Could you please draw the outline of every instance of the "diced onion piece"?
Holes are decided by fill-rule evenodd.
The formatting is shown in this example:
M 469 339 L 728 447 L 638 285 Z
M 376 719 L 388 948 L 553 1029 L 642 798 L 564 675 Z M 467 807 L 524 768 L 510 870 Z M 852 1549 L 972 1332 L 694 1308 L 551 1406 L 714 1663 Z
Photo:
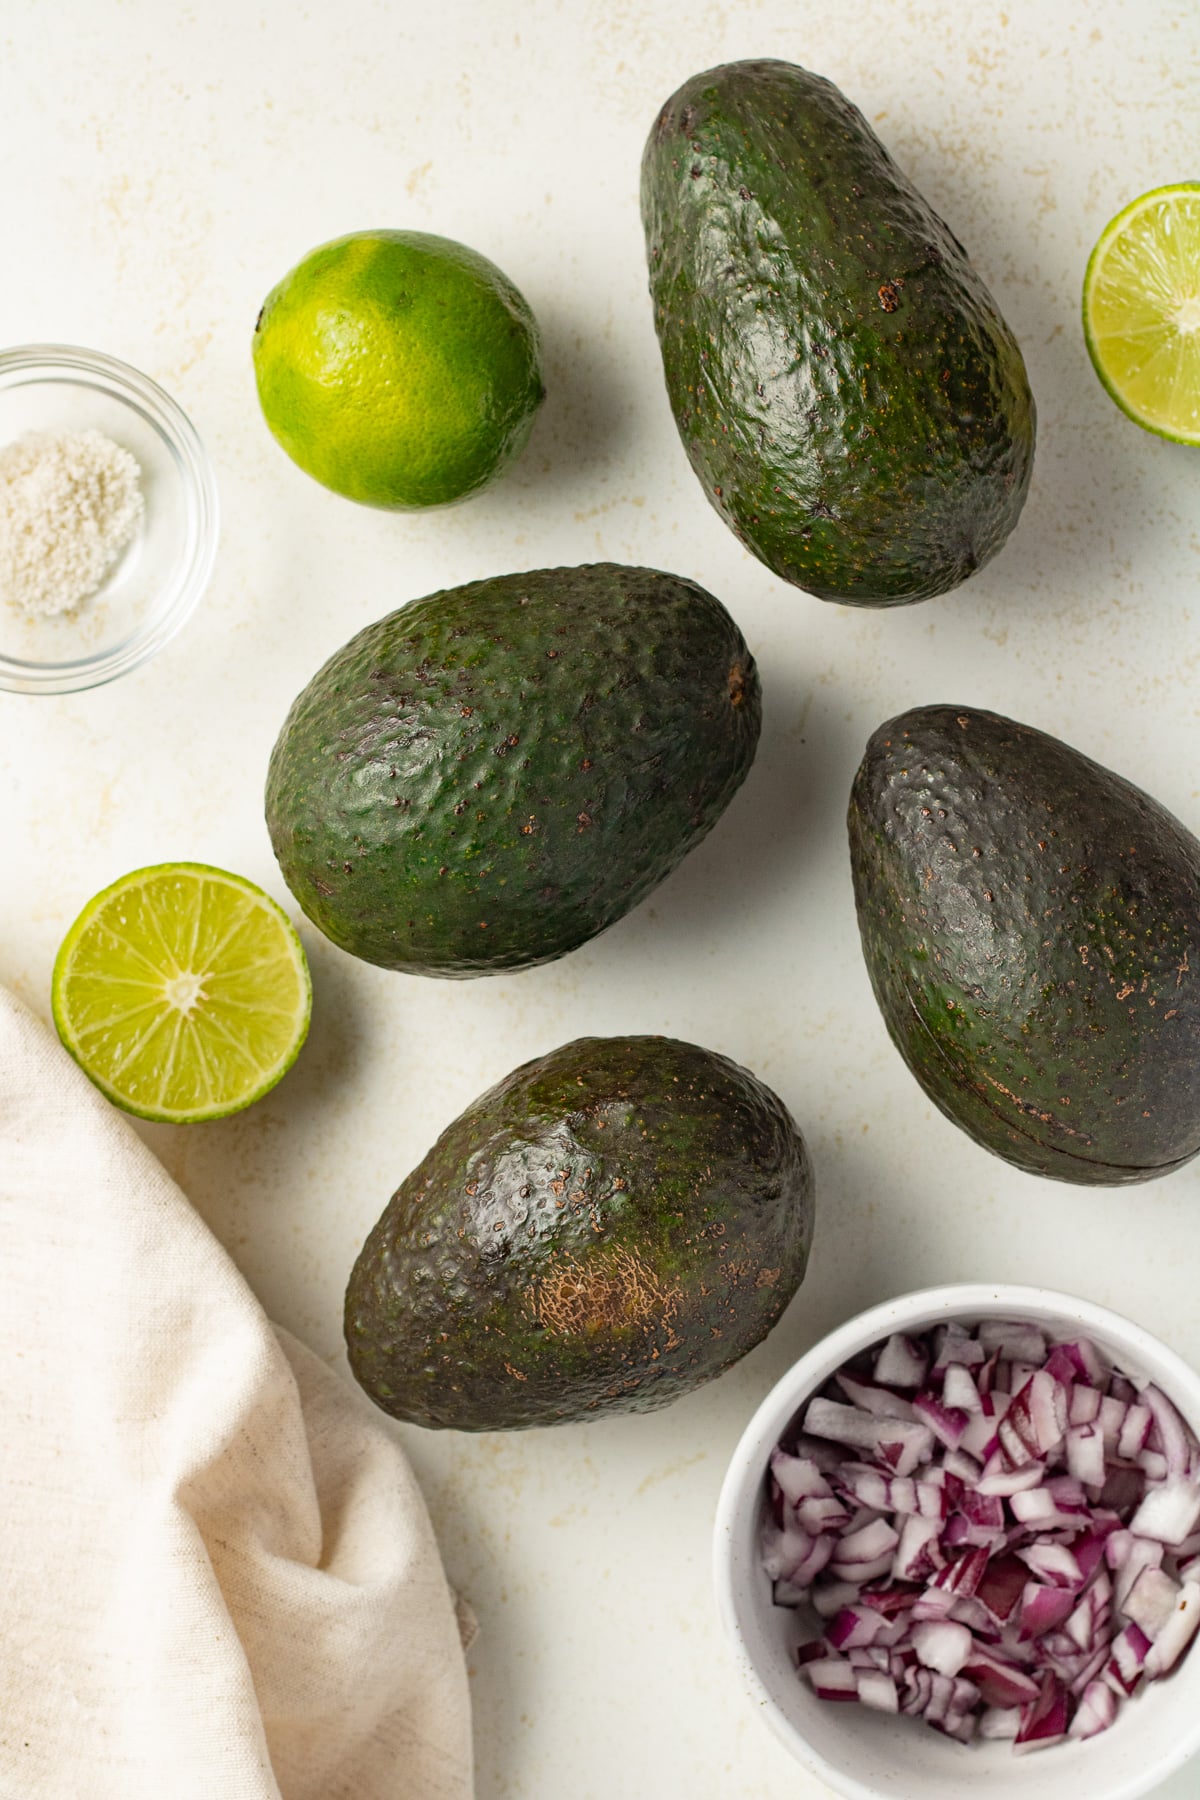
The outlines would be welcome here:
M 1147 1446 L 1154 1420 L 1150 1407 L 1134 1403 L 1124 1410 L 1124 1415 L 1115 1431 L 1113 1446 L 1116 1457 L 1132 1463 Z M 1121 1403 L 1110 1400 L 1109 1405 L 1114 1408 Z
M 1115 1720 L 1118 1702 L 1113 1690 L 1102 1681 L 1092 1680 L 1085 1688 L 1069 1728 L 1069 1736 L 1082 1739 L 1089 1738 L 1111 1727 Z
M 834 1578 L 823 1577 L 812 1586 L 810 1598 L 813 1609 L 824 1619 L 831 1619 L 844 1608 L 856 1603 L 859 1597 L 860 1590 L 859 1585 Z
M 835 1562 L 845 1566 L 876 1561 L 881 1556 L 890 1556 L 899 1540 L 899 1534 L 884 1519 L 876 1519 L 857 1530 L 842 1536 L 838 1542 L 834 1558 Z
M 1047 1351 L 1046 1340 L 1040 1328 L 1024 1322 L 996 1320 L 984 1320 L 974 1334 L 986 1351 L 998 1350 L 1003 1358 L 1010 1360 L 1017 1358 L 1036 1363 L 1044 1361 Z
M 959 1445 L 969 1422 L 969 1414 L 965 1411 L 949 1407 L 935 1394 L 925 1391 L 916 1395 L 913 1402 L 913 1409 L 918 1418 L 929 1427 L 935 1437 L 950 1450 Z
M 1102 1432 L 1092 1423 L 1069 1426 L 1065 1439 L 1067 1469 L 1071 1476 L 1085 1485 L 1101 1490 L 1106 1478 L 1106 1467 Z
M 795 1456 L 778 1448 L 771 1454 L 770 1471 L 779 1487 L 784 1500 L 793 1507 L 806 1498 L 813 1496 L 828 1497 L 832 1491 L 824 1475 L 811 1459 Z
M 1035 1749 L 1047 1748 L 1066 1739 L 1069 1722 L 1069 1698 L 1061 1683 L 1054 1676 L 1047 1676 L 1037 1701 L 1022 1709 L 1020 1725 L 1013 1747 L 1017 1753 Z
M 1181 1545 L 1193 1530 L 1200 1516 L 1200 1486 L 1183 1476 L 1175 1475 L 1147 1493 L 1130 1521 L 1129 1530 L 1133 1535 L 1154 1539 L 1168 1545 Z
M 922 1664 L 945 1676 L 957 1676 L 970 1655 L 972 1647 L 972 1634 L 964 1625 L 948 1620 L 938 1622 L 927 1622 L 916 1625 L 911 1633 L 911 1641 Z
M 897 1580 L 923 1582 L 946 1562 L 940 1548 L 940 1526 L 937 1520 L 914 1516 L 906 1519 L 901 1530 L 892 1564 L 892 1573 Z
M 986 1363 L 988 1354 L 976 1337 L 970 1334 L 958 1323 L 952 1321 L 934 1331 L 935 1356 L 931 1373 L 945 1372 L 951 1365 L 962 1365 L 972 1369 Z
M 849 1518 L 849 1511 L 833 1494 L 826 1496 L 813 1496 L 800 1501 L 795 1510 L 796 1521 L 802 1529 L 815 1536 L 839 1530 Z
M 1138 1625 L 1130 1623 L 1113 1639 L 1111 1656 L 1103 1672 L 1103 1679 L 1119 1694 L 1132 1695 L 1144 1672 L 1147 1657 L 1152 1647 L 1150 1640 Z
M 982 1399 L 972 1375 L 965 1365 L 955 1362 L 948 1365 L 945 1370 L 942 1396 L 945 1406 L 972 1414 L 982 1411 Z
M 779 1579 L 801 1564 L 811 1549 L 813 1538 L 792 1523 L 781 1529 L 771 1520 L 764 1524 L 761 1536 L 760 1551 L 763 1567 L 770 1578 Z
M 886 1624 L 886 1619 L 881 1613 L 854 1605 L 842 1609 L 827 1626 L 826 1637 L 834 1649 L 843 1652 L 873 1645 Z
M 1140 1626 L 1153 1643 L 1159 1636 L 1179 1601 L 1181 1593 L 1181 1586 L 1159 1568 L 1147 1566 L 1141 1569 L 1125 1596 L 1121 1610 L 1130 1621 Z
M 929 1364 L 927 1352 L 912 1340 L 900 1334 L 893 1334 L 880 1349 L 874 1365 L 874 1379 L 879 1384 L 904 1388 L 919 1388 L 925 1377 Z
M 838 1701 L 854 1701 L 858 1699 L 858 1676 L 853 1666 L 843 1658 L 825 1658 L 805 1663 L 801 1671 L 811 1683 L 816 1694 L 822 1699 Z
M 1126 1544 L 1122 1546 L 1123 1560 L 1114 1566 L 1115 1579 L 1114 1584 L 1116 1608 L 1124 1614 L 1129 1593 L 1143 1571 L 1149 1568 L 1157 1570 L 1161 1567 L 1164 1551 L 1162 1544 L 1154 1540 L 1134 1537 L 1132 1533 L 1125 1533 Z
M 861 1672 L 857 1677 L 857 1697 L 864 1704 L 875 1709 L 896 1714 L 899 1709 L 899 1700 L 895 1682 L 889 1673 L 879 1672 Z
M 1068 1407 L 1068 1419 L 1071 1426 L 1076 1427 L 1093 1423 L 1098 1419 L 1103 1395 L 1093 1387 L 1078 1385 L 1072 1390 Z
M 1174 1610 L 1157 1635 L 1146 1658 L 1146 1674 L 1148 1679 L 1156 1679 L 1166 1674 L 1173 1667 L 1194 1636 L 1200 1623 L 1200 1585 L 1186 1581 L 1180 1589 Z
M 1017 1550 L 1016 1554 L 1038 1579 L 1053 1586 L 1076 1589 L 1083 1585 L 1084 1576 L 1072 1549 L 1065 1544 L 1038 1542 Z
M 985 1709 L 980 1718 L 978 1732 L 981 1739 L 992 1740 L 1013 1740 L 1017 1735 L 1020 1722 L 1020 1707 L 1002 1707 L 992 1706 Z
M 877 1453 L 892 1472 L 898 1475 L 910 1475 L 919 1464 L 930 1456 L 934 1443 L 933 1433 L 921 1422 L 876 1418 L 834 1401 L 818 1398 L 810 1402 L 804 1421 L 805 1431 L 809 1434 Z
M 848 1371 L 840 1371 L 834 1378 L 852 1405 L 876 1417 L 898 1418 L 910 1421 L 915 1418 L 911 1401 L 887 1389 L 867 1382 L 853 1375 Z
M 1021 1640 L 1040 1638 L 1053 1631 L 1064 1622 L 1074 1609 L 1075 1598 L 1071 1590 L 1030 1581 L 1026 1586 L 1022 1597 L 1019 1630 Z
M 1189 1434 L 1179 1413 L 1163 1393 L 1152 1383 L 1142 1390 L 1141 1403 L 1151 1411 L 1159 1440 L 1159 1446 L 1166 1462 L 1167 1476 L 1183 1475 L 1188 1469 L 1194 1444 L 1189 1442 Z

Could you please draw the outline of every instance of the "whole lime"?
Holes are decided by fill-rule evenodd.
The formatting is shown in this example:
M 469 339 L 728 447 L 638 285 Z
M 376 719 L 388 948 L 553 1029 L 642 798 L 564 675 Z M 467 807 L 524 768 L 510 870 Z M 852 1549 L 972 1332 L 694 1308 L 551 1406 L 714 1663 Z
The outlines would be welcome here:
M 456 241 L 416 231 L 380 230 L 349 234 L 311 251 L 269 294 L 254 329 L 253 352 L 259 397 L 269 428 L 298 466 L 332 490 L 367 505 L 414 510 L 448 504 L 477 491 L 514 460 L 526 443 L 543 391 L 537 323 L 521 293 L 491 261 Z

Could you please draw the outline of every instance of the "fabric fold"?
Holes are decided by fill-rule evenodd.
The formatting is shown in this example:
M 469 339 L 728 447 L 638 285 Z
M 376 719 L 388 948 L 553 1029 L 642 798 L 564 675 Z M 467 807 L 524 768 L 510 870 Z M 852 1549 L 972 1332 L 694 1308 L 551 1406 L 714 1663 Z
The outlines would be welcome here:
M 101 1097 L 31 1012 L 0 989 L 0 1724 L 0 1800 L 406 1800 L 468 1800 L 472 1790 L 469 1707 L 460 1629 L 423 1500 L 391 1425 L 300 1342 L 273 1326 L 225 1251 L 126 1120 Z

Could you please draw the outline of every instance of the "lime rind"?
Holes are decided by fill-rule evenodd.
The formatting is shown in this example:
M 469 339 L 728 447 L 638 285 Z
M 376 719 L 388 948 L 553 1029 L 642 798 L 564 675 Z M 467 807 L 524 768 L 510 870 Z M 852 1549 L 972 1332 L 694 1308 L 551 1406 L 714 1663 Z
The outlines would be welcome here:
M 132 871 L 91 898 L 60 945 L 52 980 L 52 1013 L 61 1042 L 90 1079 L 118 1107 L 150 1121 L 190 1123 L 230 1116 L 265 1095 L 292 1066 L 306 1037 L 311 1011 L 311 980 L 300 938 L 281 907 L 255 883 L 205 863 L 167 863 Z M 198 1004 L 184 1005 L 194 987 Z
M 1086 346 L 1099 380 L 1116 404 L 1139 426 L 1170 441 L 1192 445 L 1200 443 L 1200 181 L 1164 185 L 1138 197 L 1117 214 L 1103 230 L 1089 258 L 1083 285 L 1083 323 Z

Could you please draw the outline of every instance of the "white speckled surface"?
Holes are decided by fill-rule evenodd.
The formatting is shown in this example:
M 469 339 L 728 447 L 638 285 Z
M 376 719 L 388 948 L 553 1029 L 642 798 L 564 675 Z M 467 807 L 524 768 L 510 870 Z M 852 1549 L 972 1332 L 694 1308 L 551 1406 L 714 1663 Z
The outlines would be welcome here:
M 359 966 L 306 931 L 317 989 L 311 1044 L 283 1087 L 243 1118 L 189 1132 L 146 1131 L 277 1318 L 335 1360 L 343 1279 L 387 1195 L 461 1105 L 519 1061 L 583 1032 L 669 1031 L 733 1054 L 779 1089 L 809 1135 L 819 1181 L 819 1234 L 808 1284 L 770 1340 L 721 1382 L 662 1414 L 580 1428 L 473 1439 L 406 1432 L 454 1578 L 474 1600 L 483 1628 L 472 1654 L 480 1800 L 792 1799 L 822 1793 L 762 1728 L 732 1679 L 708 1592 L 709 1521 L 727 1455 L 758 1398 L 815 1335 L 866 1303 L 933 1281 L 1006 1278 L 1072 1289 L 1131 1314 L 1199 1361 L 1200 1164 L 1135 1193 L 1073 1190 L 1023 1176 L 976 1149 L 926 1104 L 884 1035 L 857 949 L 842 821 L 850 779 L 869 730 L 900 707 L 933 699 L 988 705 L 1052 730 L 1135 779 L 1199 826 L 1196 600 L 1200 455 L 1140 434 L 1094 382 L 1076 315 L 1088 247 L 1117 206 L 1150 186 L 1194 175 L 1200 11 L 1169 0 L 713 4 L 368 0 L 214 0 L 176 10 L 145 0 L 8 0 L 0 15 L 0 168 L 5 172 L 0 344 L 59 338 L 121 355 L 168 386 L 192 415 L 217 463 L 226 523 L 215 583 L 184 636 L 155 662 L 113 687 L 62 700 L 0 696 L 0 974 L 44 1014 L 59 937 L 92 891 L 138 863 L 185 856 L 236 868 L 285 898 L 260 817 L 265 759 L 288 702 L 328 652 L 369 619 L 432 588 L 504 570 L 602 557 L 664 565 L 704 581 L 737 615 L 762 666 L 767 724 L 753 776 L 711 838 L 637 914 L 562 964 L 502 980 L 440 985 Z M 1025 517 L 1002 556 L 955 596 L 889 614 L 840 610 L 786 588 L 744 553 L 708 507 L 686 465 L 664 397 L 645 284 L 635 185 L 642 140 L 658 105 L 683 77 L 721 59 L 779 54 L 830 75 L 857 102 L 973 254 L 1023 344 L 1040 410 L 1039 456 Z M 275 447 L 256 411 L 248 338 L 265 291 L 308 247 L 376 223 L 457 236 L 495 258 L 526 293 L 544 328 L 550 394 L 525 460 L 505 482 L 464 507 L 419 519 L 362 511 L 309 483 Z M 1162 1788 L 1159 1800 L 1195 1800 L 1195 1773 Z

